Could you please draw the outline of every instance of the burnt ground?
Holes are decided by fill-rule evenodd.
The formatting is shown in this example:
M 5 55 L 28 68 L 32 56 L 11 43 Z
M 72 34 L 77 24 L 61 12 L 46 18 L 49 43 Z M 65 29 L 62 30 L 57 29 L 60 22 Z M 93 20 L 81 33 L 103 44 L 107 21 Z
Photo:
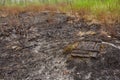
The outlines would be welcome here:
M 75 19 L 70 17 L 65 14 L 55 13 L 48 13 L 45 12 L 41 13 L 22 13 L 16 16 L 1 17 L 0 20 L 0 80 L 120 80 L 120 36 L 114 37 L 111 38 L 106 36 L 106 34 L 101 35 L 101 27 L 103 25 L 97 24 L 87 24 L 84 20 L 80 20 L 76 22 L 71 22 L 69 21 Z M 80 40 L 84 38 L 85 39 L 99 39 L 103 41 L 108 43 L 106 49 L 105 53 L 96 58 L 91 58 L 87 59 L 77 58 L 70 57 L 69 52 L 68 54 L 64 54 L 64 49 L 67 45 Z M 118 22 L 114 25 L 117 30 L 118 34 L 119 35 L 120 31 L 120 24 Z M 82 34 L 82 37 L 77 34 L 81 31 L 82 31 L 86 33 L 90 31 L 92 32 L 88 34 Z

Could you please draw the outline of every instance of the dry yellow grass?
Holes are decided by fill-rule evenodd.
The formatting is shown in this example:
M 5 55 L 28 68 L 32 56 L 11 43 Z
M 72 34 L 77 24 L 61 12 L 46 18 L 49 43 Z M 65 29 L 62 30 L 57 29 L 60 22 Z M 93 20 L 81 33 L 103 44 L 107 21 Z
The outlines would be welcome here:
M 73 50 L 78 46 L 79 42 L 74 42 L 73 44 L 69 44 L 69 45 L 65 47 L 63 53 L 69 53 Z

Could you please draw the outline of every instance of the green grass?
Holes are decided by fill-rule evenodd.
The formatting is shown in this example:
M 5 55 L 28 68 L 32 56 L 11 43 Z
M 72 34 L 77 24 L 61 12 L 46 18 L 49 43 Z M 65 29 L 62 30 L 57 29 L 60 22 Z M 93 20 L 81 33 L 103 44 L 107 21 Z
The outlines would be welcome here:
M 75 0 L 73 5 L 75 6 L 73 7 L 80 8 L 88 8 L 94 10 L 101 10 L 99 9 L 104 10 L 113 10 L 117 9 L 118 10 L 119 9 L 120 11 L 120 7 L 119 3 L 120 5 L 120 0 Z
M 52 5 L 61 4 L 59 3 L 67 4 L 67 6 L 60 6 L 64 9 L 62 10 L 71 10 L 69 9 L 77 10 L 84 9 L 92 11 L 94 13 L 99 13 L 101 11 L 111 12 L 115 12 L 119 13 L 120 11 L 120 0 L 33 0 L 31 3 L 30 0 L 22 0 L 24 1 L 20 0 L 19 4 L 18 2 L 10 2 L 13 0 L 5 0 L 5 3 L 2 3 L 2 0 L 1 0 L 0 4 L 3 6 L 20 6 L 35 5 L 42 5 L 47 4 Z

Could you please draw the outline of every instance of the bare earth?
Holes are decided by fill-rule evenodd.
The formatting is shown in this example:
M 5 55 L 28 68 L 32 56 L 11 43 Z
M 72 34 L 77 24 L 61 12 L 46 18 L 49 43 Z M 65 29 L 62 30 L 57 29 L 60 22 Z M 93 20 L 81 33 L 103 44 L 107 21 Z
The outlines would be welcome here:
M 120 80 L 120 36 L 115 37 L 108 39 L 104 36 L 100 35 L 101 25 L 99 24 L 87 24 L 84 20 L 80 20 L 76 22 L 70 22 L 71 19 L 74 19 L 65 14 L 55 13 L 51 13 L 44 12 L 40 13 L 35 13 L 37 14 L 29 13 L 22 13 L 17 16 L 13 16 L 3 17 L 0 18 L 0 80 Z M 106 49 L 105 53 L 96 58 L 78 58 L 80 57 L 75 58 L 70 56 L 70 53 L 66 54 L 63 53 L 64 49 L 67 45 L 80 40 L 84 38 L 85 39 L 99 39 L 106 43 Z M 120 24 L 118 22 L 114 25 L 118 32 L 118 36 L 120 33 Z M 86 32 L 84 33 L 91 32 L 88 34 L 83 34 L 81 33 L 82 36 L 81 36 L 77 34 L 81 32 Z

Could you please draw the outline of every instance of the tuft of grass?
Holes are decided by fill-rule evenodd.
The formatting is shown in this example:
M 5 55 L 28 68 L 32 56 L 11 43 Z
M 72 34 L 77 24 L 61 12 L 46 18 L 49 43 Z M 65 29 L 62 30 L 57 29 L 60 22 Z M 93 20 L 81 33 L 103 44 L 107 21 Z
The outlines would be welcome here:
M 66 53 L 71 53 L 79 44 L 79 42 L 75 42 L 72 44 L 70 44 L 64 48 L 63 53 L 68 54 Z

